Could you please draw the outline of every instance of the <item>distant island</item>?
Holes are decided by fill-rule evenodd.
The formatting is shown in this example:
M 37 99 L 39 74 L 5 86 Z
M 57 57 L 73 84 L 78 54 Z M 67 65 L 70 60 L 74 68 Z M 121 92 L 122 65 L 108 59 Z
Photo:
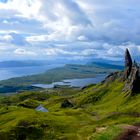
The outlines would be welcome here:
M 106 63 L 105 62 L 103 66 L 102 63 L 89 63 L 84 65 L 72 64 L 68 64 L 63 67 L 60 67 L 48 70 L 44 73 L 28 76 L 13 78 L 6 80 L 4 80 L 0 81 L 0 93 L 16 92 L 26 90 L 34 90 L 39 89 L 33 86 L 31 85 L 38 84 L 50 84 L 54 82 L 58 82 L 63 80 L 70 79 L 87 78 L 91 78 L 95 77 L 99 74 L 108 74 L 111 72 L 124 69 L 123 68 L 123 66 L 115 65 Z

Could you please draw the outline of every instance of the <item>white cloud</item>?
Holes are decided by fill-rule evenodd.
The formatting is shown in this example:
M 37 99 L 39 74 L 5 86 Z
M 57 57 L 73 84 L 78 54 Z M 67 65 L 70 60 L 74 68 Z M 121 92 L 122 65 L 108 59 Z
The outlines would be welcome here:
M 10 23 L 6 20 L 3 20 L 2 23 L 6 24 Z
M 78 32 L 82 29 L 80 29 L 81 27 L 73 25 L 74 26 L 67 25 L 62 22 L 62 24 L 61 22 L 58 26 L 58 23 L 49 23 L 47 26 L 48 29 L 52 29 L 54 30 L 50 33 L 46 35 L 47 34 L 43 35 L 40 35 L 30 36 L 25 39 L 29 42 L 35 42 L 50 41 L 72 41 L 77 40 L 77 39 L 76 35 L 77 37 L 79 33 Z
M 13 37 L 11 35 L 7 34 L 8 35 L 0 35 L 0 41 L 2 41 L 9 42 L 13 40 Z
M 71 56 L 78 56 L 76 57 L 82 56 L 86 56 L 84 57 L 89 56 L 95 54 L 95 50 L 91 49 L 87 49 L 80 51 L 70 51 L 57 48 L 48 48 L 46 49 L 45 50 L 45 55 L 52 56 L 57 56 L 55 55 L 60 56 L 66 56 L 64 55 Z
M 26 41 L 31 42 L 41 42 L 50 41 L 54 41 L 58 39 L 57 35 L 58 37 L 59 35 L 60 34 L 52 33 L 54 34 L 46 35 L 42 35 L 30 36 L 26 37 Z
M 127 1 L 117 0 L 108 1 L 102 0 L 55 0 L 56 1 L 50 0 L 8 0 L 7 3 L 0 3 L 0 40 L 4 45 L 5 48 L 7 44 L 9 48 L 14 46 L 17 48 L 13 53 L 20 55 L 33 55 L 37 54 L 36 49 L 40 52 L 44 52 L 47 56 L 68 56 L 79 57 L 95 55 L 102 58 L 102 57 L 106 58 L 109 57 L 115 58 L 122 57 L 124 49 L 127 47 L 131 50 L 131 52 L 137 56 L 140 54 L 140 41 L 139 37 L 140 33 L 140 17 L 139 19 L 140 11 L 140 0 L 131 0 Z M 32 47 L 36 48 L 33 51 Z M 28 46 L 27 49 L 23 47 Z M 13 50 L 9 50 L 13 52 Z
M 6 34 L 15 33 L 19 33 L 15 30 L 1 30 L 0 28 L 0 34 Z
M 3 36 L 3 39 L 7 41 L 9 41 L 13 40 L 13 37 L 10 35 L 7 35 Z
M 18 0 L 8 0 L 8 2 L 6 3 L 0 3 L 0 9 L 3 10 L 10 10 L 17 11 L 17 15 L 15 16 L 21 16 L 29 18 L 36 17 L 38 14 L 41 4 L 39 0 L 22 0 L 24 1 Z
M 82 35 L 78 37 L 78 40 L 81 41 L 88 41 L 88 38 L 86 36 Z
M 36 56 L 37 54 L 33 51 L 29 51 L 25 49 L 21 48 L 16 48 L 18 49 L 14 50 L 14 53 L 17 55 L 21 55 L 22 57 L 22 55 L 26 56 L 27 55 L 32 56 Z
M 19 22 L 18 21 L 14 21 L 10 22 L 8 20 L 4 20 L 1 22 L 8 25 L 9 23 L 10 25 L 19 24 Z

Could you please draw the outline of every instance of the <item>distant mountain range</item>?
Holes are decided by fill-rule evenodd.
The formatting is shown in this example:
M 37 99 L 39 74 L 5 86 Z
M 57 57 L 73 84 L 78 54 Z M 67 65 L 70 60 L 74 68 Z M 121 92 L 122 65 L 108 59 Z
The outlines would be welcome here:
M 23 67 L 34 66 L 39 66 L 48 64 L 44 61 L 30 60 L 22 60 L 20 61 L 13 60 L 9 61 L 4 61 L 0 62 L 0 68 L 14 67 Z
M 102 68 L 111 69 L 117 69 L 121 70 L 125 68 L 124 67 L 123 65 L 113 64 L 101 62 L 90 62 L 92 63 L 87 63 L 87 65 L 89 65 Z
M 64 61 L 60 60 L 61 61 L 53 60 L 49 60 L 51 61 L 45 60 L 17 60 L 1 61 L 0 64 L 0 68 L 16 67 L 25 67 L 36 66 L 40 66 L 54 64 L 76 64 L 89 65 L 97 67 L 107 68 L 116 69 L 123 69 L 123 65 L 118 61 L 101 60 L 97 59 L 96 61 L 96 59 L 93 61 L 84 62 L 80 61 L 80 62 L 75 61 L 71 62 L 71 61 L 66 62 L 63 60 Z

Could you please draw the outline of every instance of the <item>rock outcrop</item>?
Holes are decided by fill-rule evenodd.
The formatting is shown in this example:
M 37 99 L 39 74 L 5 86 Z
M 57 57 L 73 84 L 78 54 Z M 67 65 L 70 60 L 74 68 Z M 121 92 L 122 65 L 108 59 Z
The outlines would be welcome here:
M 113 80 L 119 79 L 125 83 L 123 90 L 123 92 L 127 92 L 132 95 L 134 95 L 138 93 L 140 93 L 140 67 L 136 62 L 136 61 L 133 62 L 130 54 L 128 49 L 126 49 L 125 54 L 125 67 L 123 71 L 112 73 L 105 79 L 106 80 L 102 82 L 105 83 L 106 83 L 110 84 L 108 83 L 115 81 Z
M 67 100 L 65 100 L 61 103 L 61 107 L 64 108 L 73 107 L 73 105 L 70 101 L 66 99 Z
M 128 49 L 126 49 L 125 56 L 125 67 L 123 77 L 124 79 L 123 80 L 125 81 L 125 85 L 123 91 L 124 91 L 128 92 L 127 91 L 131 93 L 131 95 L 133 95 L 137 93 L 140 93 L 140 68 L 136 62 L 134 62 L 136 61 L 132 62 L 132 59 Z
M 126 49 L 125 54 L 125 65 L 124 76 L 124 80 L 126 80 L 129 76 L 131 72 L 132 66 L 133 62 L 132 64 L 132 59 L 128 49 Z
M 108 85 L 111 81 L 112 82 L 121 77 L 123 77 L 123 74 L 120 70 L 119 72 L 115 72 L 111 73 L 106 77 L 104 81 L 102 81 L 102 85 L 104 83 L 108 83 Z

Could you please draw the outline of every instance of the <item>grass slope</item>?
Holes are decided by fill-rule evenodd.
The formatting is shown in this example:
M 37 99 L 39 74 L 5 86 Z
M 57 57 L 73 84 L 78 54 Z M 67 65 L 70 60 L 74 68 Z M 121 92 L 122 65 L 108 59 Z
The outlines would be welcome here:
M 123 86 L 125 84 L 117 80 L 109 84 L 105 84 L 91 85 L 83 90 L 70 88 L 54 89 L 45 91 L 35 92 L 26 92 L 19 94 L 7 96 L 0 96 L 0 139 L 4 139 L 9 140 L 19 139 L 38 140 L 38 139 L 45 140 L 106 140 L 111 140 L 119 134 L 122 130 L 122 126 L 128 124 L 134 124 L 140 122 L 140 96 L 139 94 L 135 96 L 131 97 L 122 92 Z M 60 108 L 61 104 L 66 98 L 74 104 L 74 108 Z M 40 104 L 41 104 L 50 111 L 47 113 L 43 113 L 35 111 L 34 108 Z

